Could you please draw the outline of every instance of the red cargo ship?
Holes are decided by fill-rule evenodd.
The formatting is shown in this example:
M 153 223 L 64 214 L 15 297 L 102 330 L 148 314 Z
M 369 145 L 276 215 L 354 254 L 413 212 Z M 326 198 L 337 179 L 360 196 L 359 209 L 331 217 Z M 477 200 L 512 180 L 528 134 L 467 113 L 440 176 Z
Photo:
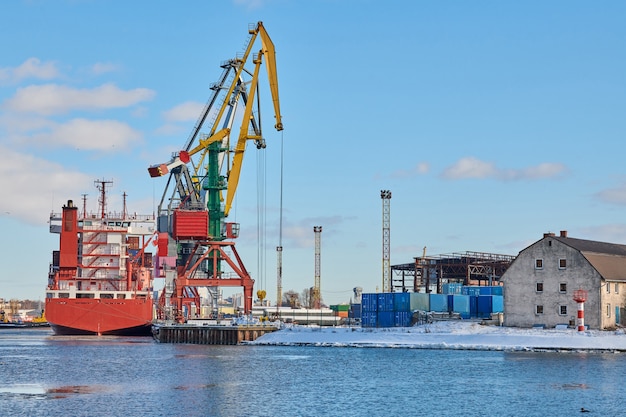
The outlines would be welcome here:
M 108 212 L 106 207 L 106 187 L 111 181 L 98 180 L 96 185 L 100 192 L 98 214 L 87 214 L 85 196 L 82 214 L 70 199 L 64 207 L 61 214 L 52 213 L 50 217 L 50 232 L 60 234 L 59 250 L 53 252 L 53 261 L 50 267 L 48 285 L 46 292 L 45 315 L 56 335 L 150 335 L 154 309 L 152 293 L 153 279 L 152 253 L 147 251 L 156 230 L 154 215 L 127 215 L 125 195 L 122 213 Z

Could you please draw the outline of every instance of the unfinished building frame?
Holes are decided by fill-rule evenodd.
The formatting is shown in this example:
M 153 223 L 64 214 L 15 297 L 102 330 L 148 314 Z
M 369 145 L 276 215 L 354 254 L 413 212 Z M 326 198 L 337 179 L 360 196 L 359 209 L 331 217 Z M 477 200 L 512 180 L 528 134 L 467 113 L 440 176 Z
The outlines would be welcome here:
M 392 276 L 392 292 L 432 292 L 441 293 L 443 284 L 450 283 L 460 283 L 464 285 L 500 285 L 500 278 L 508 268 L 515 258 L 514 256 L 489 253 L 466 251 L 468 252 L 437 255 L 433 256 L 415 257 L 414 262 L 391 266 Z

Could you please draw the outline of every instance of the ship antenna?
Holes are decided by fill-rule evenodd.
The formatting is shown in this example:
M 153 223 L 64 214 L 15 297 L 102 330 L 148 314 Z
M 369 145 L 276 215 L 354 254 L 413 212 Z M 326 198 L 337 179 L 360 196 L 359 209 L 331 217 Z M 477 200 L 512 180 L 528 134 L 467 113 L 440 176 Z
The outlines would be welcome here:
M 127 194 L 126 192 L 123 192 L 123 207 L 122 218 L 125 219 L 126 219 L 128 215 L 127 210 L 126 200 Z
M 106 216 L 106 186 L 113 183 L 111 182 L 113 181 L 107 181 L 103 179 L 101 180 L 95 180 L 94 182 L 96 187 L 100 192 L 99 202 L 101 211 L 101 219 L 104 219 Z
M 80 194 L 82 195 L 83 203 L 83 217 L 84 219 L 87 215 L 87 195 L 89 194 Z

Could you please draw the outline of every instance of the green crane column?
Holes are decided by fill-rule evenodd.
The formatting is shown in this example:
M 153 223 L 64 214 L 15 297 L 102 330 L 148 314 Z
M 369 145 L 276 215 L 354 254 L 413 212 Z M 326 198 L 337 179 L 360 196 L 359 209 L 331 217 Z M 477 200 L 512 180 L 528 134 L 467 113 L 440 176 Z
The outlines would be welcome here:
M 207 207 L 209 219 L 208 222 L 208 233 L 212 241 L 220 241 L 224 239 L 221 228 L 222 222 L 224 215 L 221 203 L 221 191 L 226 189 L 226 182 L 224 177 L 219 173 L 219 156 L 223 149 L 220 142 L 209 143 L 207 174 L 203 187 L 207 192 Z M 217 276 L 221 270 L 219 258 L 218 259 L 218 271 L 212 271 L 212 264 L 208 265 L 211 274 Z M 210 260 L 214 255 L 210 254 Z

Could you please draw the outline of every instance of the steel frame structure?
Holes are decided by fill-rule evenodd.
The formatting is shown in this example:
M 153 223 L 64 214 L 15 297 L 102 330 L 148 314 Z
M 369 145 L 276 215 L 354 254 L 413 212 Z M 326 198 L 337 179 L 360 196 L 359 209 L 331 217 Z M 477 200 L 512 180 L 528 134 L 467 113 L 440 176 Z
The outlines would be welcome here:
M 437 292 L 440 293 L 442 284 L 447 283 L 461 283 L 468 286 L 473 283 L 489 285 L 499 285 L 500 279 L 515 258 L 514 256 L 482 252 L 465 251 L 465 252 L 413 258 L 415 262 L 390 266 L 393 276 L 391 285 L 394 292 L 431 292 L 431 285 L 436 284 Z

